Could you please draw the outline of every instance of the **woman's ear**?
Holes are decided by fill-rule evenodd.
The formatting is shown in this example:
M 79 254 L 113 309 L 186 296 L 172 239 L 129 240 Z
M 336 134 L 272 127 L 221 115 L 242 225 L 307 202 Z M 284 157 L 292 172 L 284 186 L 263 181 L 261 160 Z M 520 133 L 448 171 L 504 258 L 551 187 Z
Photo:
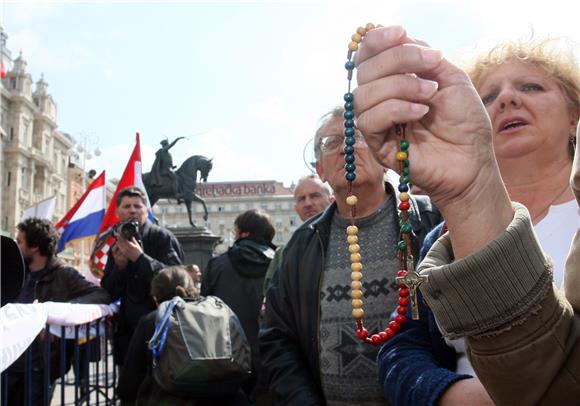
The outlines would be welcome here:
M 158 308 L 159 304 L 158 300 L 156 296 L 153 296 L 153 300 L 156 306 L 157 306 Z

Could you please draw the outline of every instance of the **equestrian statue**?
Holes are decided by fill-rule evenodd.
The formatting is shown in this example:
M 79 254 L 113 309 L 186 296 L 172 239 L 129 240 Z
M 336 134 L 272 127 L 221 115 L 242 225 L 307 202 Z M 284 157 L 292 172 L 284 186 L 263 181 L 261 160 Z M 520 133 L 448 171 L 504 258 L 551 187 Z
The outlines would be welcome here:
M 167 140 L 161 141 L 161 147 L 156 153 L 156 157 L 151 169 L 151 172 L 143 174 L 143 181 L 152 207 L 160 198 L 177 199 L 178 204 L 183 202 L 187 209 L 190 224 L 194 227 L 196 226 L 191 215 L 191 202 L 197 202 L 202 204 L 204 211 L 204 220 L 207 221 L 208 217 L 208 210 L 205 202 L 199 195 L 195 193 L 197 182 L 197 173 L 199 170 L 200 176 L 200 181 L 206 182 L 208 175 L 212 168 L 212 159 L 199 155 L 192 156 L 185 160 L 181 166 L 176 171 L 172 171 L 177 167 L 173 165 L 172 157 L 169 151 L 178 141 L 185 137 L 178 137 L 171 143 Z

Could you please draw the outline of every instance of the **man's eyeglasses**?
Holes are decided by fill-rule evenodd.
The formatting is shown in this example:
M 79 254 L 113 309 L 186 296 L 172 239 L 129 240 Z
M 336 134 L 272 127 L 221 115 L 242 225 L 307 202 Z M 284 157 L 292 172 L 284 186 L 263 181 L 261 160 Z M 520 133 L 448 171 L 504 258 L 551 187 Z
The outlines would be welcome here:
M 329 136 L 325 136 L 320 139 L 320 148 L 323 153 L 332 152 L 336 152 L 340 148 L 344 146 L 344 136 L 340 135 L 331 135 Z M 359 147 L 367 147 L 366 141 L 361 133 L 357 131 L 354 136 L 356 143 Z

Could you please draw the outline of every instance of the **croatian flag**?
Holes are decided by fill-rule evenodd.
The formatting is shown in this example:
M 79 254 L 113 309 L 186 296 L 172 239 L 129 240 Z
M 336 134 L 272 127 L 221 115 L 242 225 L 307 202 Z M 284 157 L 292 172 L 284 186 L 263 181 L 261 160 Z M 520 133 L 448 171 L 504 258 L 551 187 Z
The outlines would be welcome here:
M 108 253 L 115 241 L 111 231 L 114 225 L 120 221 L 116 213 L 117 209 L 116 199 L 120 191 L 128 187 L 136 186 L 146 192 L 142 177 L 142 168 L 139 133 L 136 133 L 136 144 L 121 178 L 114 193 L 102 222 L 98 230 L 98 236 L 91 257 L 91 264 L 94 270 L 101 273 L 107 263 Z M 148 218 L 150 221 L 155 222 L 149 201 L 147 196 Z
M 57 247 L 57 252 L 64 250 L 66 244 L 71 241 L 97 235 L 105 212 L 105 171 L 103 171 L 89 186 L 82 196 L 68 213 L 55 225 L 60 235 Z

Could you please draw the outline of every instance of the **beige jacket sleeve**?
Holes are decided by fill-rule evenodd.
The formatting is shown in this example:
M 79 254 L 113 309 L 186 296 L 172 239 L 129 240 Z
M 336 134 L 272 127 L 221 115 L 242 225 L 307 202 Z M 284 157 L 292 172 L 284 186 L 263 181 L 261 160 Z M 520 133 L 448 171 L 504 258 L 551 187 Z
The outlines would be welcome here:
M 454 262 L 450 240 L 447 234 L 436 242 L 420 267 L 421 272 L 428 275 L 428 281 L 421 286 L 421 291 L 427 303 L 432 310 L 444 335 L 451 338 L 467 337 L 467 352 L 475 371 L 497 405 L 572 405 L 580 399 L 580 317 L 552 282 L 551 265 L 538 244 L 527 210 L 524 206 L 514 203 L 515 214 L 512 222 L 502 235 L 475 254 Z

